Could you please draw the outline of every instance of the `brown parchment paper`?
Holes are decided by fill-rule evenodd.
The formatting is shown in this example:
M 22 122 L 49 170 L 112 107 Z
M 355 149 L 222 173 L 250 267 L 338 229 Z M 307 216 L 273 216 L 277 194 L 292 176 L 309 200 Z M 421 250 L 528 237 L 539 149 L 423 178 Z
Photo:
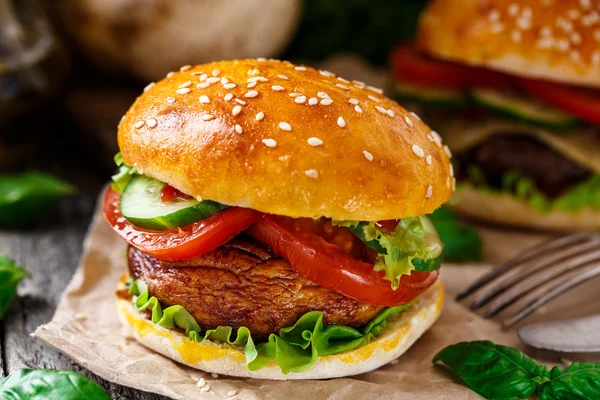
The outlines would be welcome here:
M 372 372 L 342 379 L 302 381 L 272 381 L 212 376 L 176 363 L 147 349 L 133 340 L 124 336 L 116 312 L 114 291 L 119 278 L 126 270 L 125 244 L 106 223 L 99 206 L 86 239 L 81 263 L 65 291 L 51 322 L 40 327 L 33 335 L 40 340 L 57 349 L 93 372 L 110 381 L 123 385 L 180 399 L 212 399 L 227 398 L 228 391 L 237 390 L 239 399 L 346 399 L 370 397 L 380 399 L 473 399 L 481 398 L 456 380 L 442 368 L 433 366 L 431 360 L 435 353 L 447 345 L 461 341 L 487 339 L 503 344 L 522 347 L 514 330 L 503 332 L 497 321 L 484 320 L 453 300 L 456 292 L 488 269 L 490 265 L 444 265 L 441 275 L 447 289 L 446 304 L 440 319 L 409 351 L 393 363 Z M 597 282 L 579 288 L 576 295 L 553 302 L 526 322 L 548 318 L 548 309 L 552 309 L 552 317 L 584 315 L 598 310 Z M 486 241 L 485 258 L 493 262 L 504 260 L 518 251 L 540 240 L 541 236 L 505 232 L 486 229 L 483 233 Z M 196 385 L 196 380 L 203 376 L 210 386 L 210 391 L 202 392 Z

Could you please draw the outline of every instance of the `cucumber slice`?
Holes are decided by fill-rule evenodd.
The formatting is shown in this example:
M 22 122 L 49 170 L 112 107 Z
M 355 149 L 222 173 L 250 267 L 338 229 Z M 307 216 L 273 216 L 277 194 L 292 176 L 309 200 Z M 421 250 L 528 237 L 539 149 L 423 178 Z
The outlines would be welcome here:
M 206 218 L 213 214 L 226 208 L 227 206 L 211 201 L 204 200 L 200 201 L 194 199 L 188 200 L 179 199 L 168 202 L 161 201 L 160 195 L 165 183 L 143 175 L 135 175 L 127 185 L 121 197 L 120 206 L 123 216 L 134 225 L 141 228 L 155 230 L 164 230 L 184 226 Z
M 422 86 L 421 85 L 396 81 L 394 88 L 395 97 L 401 102 L 404 101 L 412 101 L 429 105 L 449 105 L 460 106 L 466 104 L 468 101 L 468 96 L 461 91 L 443 88 L 437 88 Z
M 502 92 L 492 89 L 483 88 L 473 89 L 471 95 L 475 102 L 482 106 L 491 110 L 514 118 L 528 123 L 549 128 L 560 129 L 574 126 L 579 123 L 578 119 L 569 114 L 530 97 L 525 97 L 516 93 L 515 94 Z

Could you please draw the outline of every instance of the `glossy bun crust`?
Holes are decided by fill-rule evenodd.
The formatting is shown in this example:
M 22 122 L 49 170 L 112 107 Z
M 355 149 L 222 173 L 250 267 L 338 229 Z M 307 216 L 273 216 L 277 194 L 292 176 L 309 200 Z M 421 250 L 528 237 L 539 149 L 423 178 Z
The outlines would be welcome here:
M 328 217 L 341 220 L 379 220 L 403 218 L 431 213 L 451 196 L 454 178 L 450 176 L 450 160 L 436 134 L 416 116 L 379 93 L 378 89 L 337 77 L 330 73 L 274 60 L 237 60 L 187 67 L 148 87 L 134 103 L 120 123 L 118 139 L 121 152 L 127 164 L 135 166 L 140 172 L 165 182 L 190 195 L 223 203 L 291 217 Z
M 600 87 L 600 4 L 594 0 L 489 0 L 482 1 L 465 0 L 433 0 L 421 16 L 418 39 L 419 46 L 433 56 L 454 61 L 483 66 L 517 75 L 592 87 Z

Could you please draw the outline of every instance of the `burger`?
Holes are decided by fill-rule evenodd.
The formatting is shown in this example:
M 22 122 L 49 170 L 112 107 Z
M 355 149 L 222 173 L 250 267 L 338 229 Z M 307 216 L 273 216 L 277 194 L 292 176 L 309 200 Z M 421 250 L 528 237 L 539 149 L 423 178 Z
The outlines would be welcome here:
M 600 228 L 600 6 L 597 2 L 578 0 L 545 1 L 531 0 L 433 0 L 421 15 L 416 43 L 402 44 L 392 53 L 391 61 L 395 74 L 395 93 L 402 104 L 414 104 L 432 127 L 440 133 L 455 156 L 453 165 L 458 179 L 458 190 L 453 205 L 461 213 L 484 221 L 545 230 L 595 230 Z
M 217 62 L 193 67 L 188 66 L 145 88 L 118 125 L 119 154 L 115 157 L 119 170 L 105 196 L 104 211 L 108 223 L 129 245 L 127 252 L 128 274 L 118 283 L 117 310 L 126 329 L 145 346 L 172 359 L 207 372 L 236 376 L 275 379 L 332 378 L 373 370 L 401 355 L 438 318 L 443 300 L 443 287 L 437 280 L 444 250 L 441 241 L 426 216 L 450 198 L 454 184 L 448 155 L 438 137 L 416 116 L 382 95 L 379 89 L 314 69 L 273 60 L 259 59 Z

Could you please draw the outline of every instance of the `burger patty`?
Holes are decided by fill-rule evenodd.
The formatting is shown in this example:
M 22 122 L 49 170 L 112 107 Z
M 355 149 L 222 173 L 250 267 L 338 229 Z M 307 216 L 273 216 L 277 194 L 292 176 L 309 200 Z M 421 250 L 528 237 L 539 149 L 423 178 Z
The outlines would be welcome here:
M 305 313 L 311 311 L 323 311 L 325 324 L 339 324 L 357 327 L 364 324 L 376 316 L 384 307 L 360 302 L 317 285 L 291 269 L 287 261 L 274 255 L 267 249 L 249 239 L 235 239 L 214 251 L 186 261 L 174 262 L 161 261 L 131 246 L 127 249 L 130 275 L 135 279 L 141 279 L 147 284 L 150 294 L 158 299 L 163 306 L 181 305 L 193 316 L 202 328 L 211 329 L 221 326 L 246 327 L 258 338 L 263 339 L 285 327 L 291 326 Z
M 462 167 L 459 178 L 467 178 L 467 172 L 465 167 L 471 164 L 477 165 L 484 171 L 487 183 L 494 187 L 501 188 L 503 175 L 509 171 L 515 171 L 526 177 L 532 178 L 539 190 L 550 198 L 554 198 L 590 176 L 591 171 L 569 160 L 552 148 L 530 136 L 524 135 L 498 133 L 479 145 L 464 154 L 458 155 L 458 159 Z

